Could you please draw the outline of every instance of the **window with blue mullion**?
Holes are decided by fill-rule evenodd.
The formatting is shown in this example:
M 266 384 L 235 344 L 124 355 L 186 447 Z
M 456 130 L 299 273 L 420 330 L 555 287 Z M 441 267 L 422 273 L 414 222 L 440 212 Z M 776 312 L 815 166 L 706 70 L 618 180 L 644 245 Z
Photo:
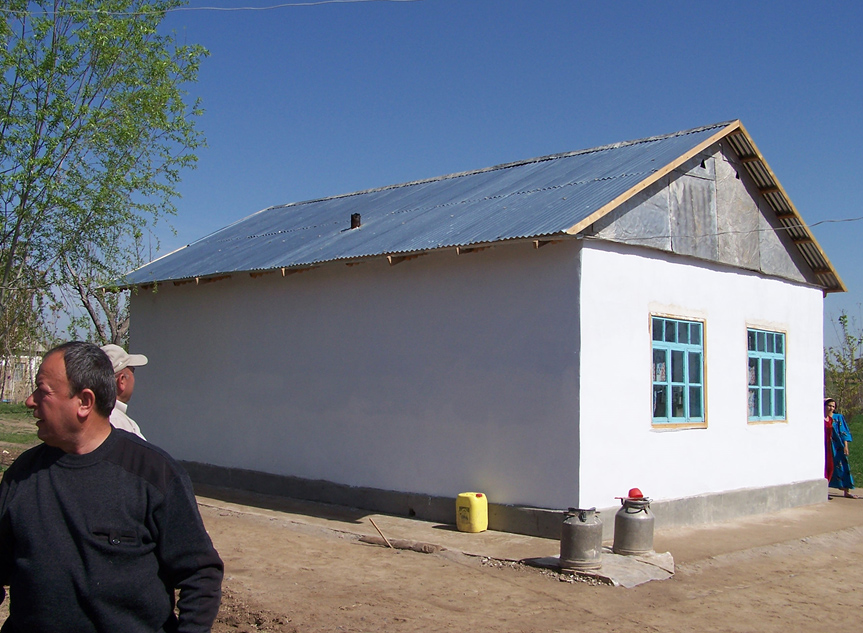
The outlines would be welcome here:
M 748 417 L 749 421 L 782 420 L 786 419 L 785 394 L 785 335 L 781 333 L 752 329 L 747 331 L 748 347 Z
M 704 421 L 703 342 L 703 324 L 699 322 L 653 317 L 652 323 L 653 373 L 653 424 L 682 424 Z

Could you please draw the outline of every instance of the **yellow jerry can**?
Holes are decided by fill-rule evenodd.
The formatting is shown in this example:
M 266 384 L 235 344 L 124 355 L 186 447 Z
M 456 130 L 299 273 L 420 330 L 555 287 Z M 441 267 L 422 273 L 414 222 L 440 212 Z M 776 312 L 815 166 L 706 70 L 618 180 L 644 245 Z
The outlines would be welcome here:
M 473 492 L 465 492 L 458 495 L 456 501 L 456 523 L 459 531 L 474 533 L 485 531 L 488 527 L 488 503 L 487 498 L 483 493 Z

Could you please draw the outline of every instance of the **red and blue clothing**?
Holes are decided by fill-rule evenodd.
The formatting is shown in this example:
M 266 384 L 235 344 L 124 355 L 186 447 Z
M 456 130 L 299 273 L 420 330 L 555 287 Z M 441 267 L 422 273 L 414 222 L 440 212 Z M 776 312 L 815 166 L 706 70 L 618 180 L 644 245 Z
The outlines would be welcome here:
M 854 488 L 854 483 L 845 451 L 845 443 L 852 441 L 852 435 L 843 414 L 834 413 L 830 427 L 830 440 L 832 463 L 832 472 L 829 478 L 829 486 L 833 488 L 842 489 Z

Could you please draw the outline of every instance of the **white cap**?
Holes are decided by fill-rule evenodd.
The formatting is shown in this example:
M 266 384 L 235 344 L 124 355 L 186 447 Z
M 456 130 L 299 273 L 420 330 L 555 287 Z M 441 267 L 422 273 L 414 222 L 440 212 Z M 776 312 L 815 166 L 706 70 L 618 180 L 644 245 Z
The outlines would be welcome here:
M 126 367 L 137 367 L 145 365 L 148 363 L 147 357 L 141 354 L 129 354 L 120 346 L 113 344 L 109 344 L 101 347 L 101 348 L 107 355 L 112 362 L 114 373 L 118 372 Z

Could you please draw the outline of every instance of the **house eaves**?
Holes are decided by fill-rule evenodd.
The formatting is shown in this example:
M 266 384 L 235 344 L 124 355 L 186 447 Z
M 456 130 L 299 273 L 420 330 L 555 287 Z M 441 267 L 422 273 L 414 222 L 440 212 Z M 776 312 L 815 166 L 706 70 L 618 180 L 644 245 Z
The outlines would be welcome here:
M 267 208 L 129 273 L 121 282 L 126 287 L 171 281 L 181 283 L 220 279 L 236 273 L 261 274 L 279 271 L 284 275 L 335 262 L 350 263 L 384 257 L 393 263 L 439 249 L 456 249 L 463 252 L 503 242 L 571 238 L 610 211 L 720 139 L 727 138 L 749 171 L 756 170 L 753 178 L 788 216 L 779 216 L 784 225 L 793 226 L 792 239 L 823 283 L 826 292 L 845 288 L 738 121 L 733 121 L 666 135 L 549 156 L 327 198 Z M 351 218 L 359 213 L 359 228 L 351 228 Z
M 847 288 L 791 200 L 742 124 L 737 120 L 729 129 L 726 138 L 762 195 L 774 211 L 777 219 L 816 276 L 825 292 L 846 292 Z

